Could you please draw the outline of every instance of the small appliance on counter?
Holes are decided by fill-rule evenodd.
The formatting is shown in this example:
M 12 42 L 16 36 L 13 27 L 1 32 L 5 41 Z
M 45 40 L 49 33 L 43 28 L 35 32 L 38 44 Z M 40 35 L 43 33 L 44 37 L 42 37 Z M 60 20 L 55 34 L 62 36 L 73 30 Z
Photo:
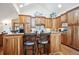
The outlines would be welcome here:
M 59 32 L 66 32 L 68 29 L 68 23 L 65 22 L 60 25 L 63 27 L 59 28 Z
M 24 33 L 24 29 L 20 28 L 19 31 L 19 33 Z
M 45 28 L 43 24 L 37 24 L 36 27 L 36 32 L 40 34 L 42 31 L 42 33 L 45 32 Z
M 59 32 L 65 32 L 69 29 L 66 28 L 59 28 Z

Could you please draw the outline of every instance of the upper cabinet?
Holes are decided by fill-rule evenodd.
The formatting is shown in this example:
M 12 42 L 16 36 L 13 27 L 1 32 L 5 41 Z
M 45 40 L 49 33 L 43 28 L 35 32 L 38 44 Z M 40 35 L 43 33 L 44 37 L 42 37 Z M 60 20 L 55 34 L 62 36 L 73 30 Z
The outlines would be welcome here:
M 40 19 L 40 23 L 45 25 L 45 17 L 41 17 Z
M 45 17 L 41 16 L 37 16 L 36 18 L 35 16 L 35 20 L 36 24 L 41 24 L 45 25 Z
M 31 20 L 31 28 L 35 28 L 36 24 L 35 19 L 35 17 L 32 17 Z
M 44 28 L 51 28 L 52 26 L 52 18 L 41 17 L 43 16 L 39 17 L 37 17 L 39 16 L 35 17 L 35 23 L 38 24 L 42 24 L 46 27 Z
M 11 35 L 4 35 L 3 38 L 3 50 L 4 50 L 3 54 L 6 55 L 23 55 L 24 54 L 23 51 L 24 51 L 23 46 L 23 34 L 13 34 Z
M 35 20 L 36 24 L 41 24 L 41 20 L 40 17 L 35 17 Z
M 45 21 L 45 26 L 46 28 L 50 28 L 51 30 L 52 26 L 52 18 L 46 18 Z
M 52 28 L 53 30 L 57 28 L 56 25 L 56 19 L 52 19 Z
M 77 9 L 71 11 L 67 13 L 67 16 L 68 24 L 78 24 L 79 22 L 79 8 L 75 8 Z
M 67 16 L 68 24 L 74 24 L 74 11 L 71 11 L 67 13 Z
M 52 19 L 52 29 L 57 30 L 59 28 L 60 28 L 61 23 L 59 22 L 61 21 L 60 17 L 59 17 Z
M 67 20 L 68 26 L 67 28 L 68 30 L 65 35 L 63 32 L 64 35 L 62 35 L 62 43 L 64 43 L 64 44 L 69 46 L 77 50 L 79 50 L 79 7 L 77 7 L 73 9 L 68 11 L 69 12 L 64 13 L 64 15 L 61 15 L 61 22 L 65 22 L 66 22 Z M 66 38 L 66 39 L 65 40 L 65 38 Z M 66 20 L 66 21 L 65 21 L 65 20 Z
M 61 23 L 66 22 L 67 22 L 67 14 L 63 14 L 61 17 Z
M 78 9 L 74 10 L 74 21 L 75 25 L 77 23 L 79 23 L 79 8 L 76 8 Z
M 57 29 L 60 28 L 61 22 L 61 18 L 59 17 L 57 17 Z
M 20 23 L 24 23 L 25 21 L 25 15 L 19 15 L 19 21 Z
M 24 24 L 24 28 L 25 32 L 26 33 L 31 31 L 31 19 L 32 17 L 28 15 L 19 15 L 19 23 L 23 23 Z
M 31 31 L 31 24 L 32 20 L 31 22 L 32 18 L 31 20 L 32 17 L 27 15 L 25 17 L 25 22 L 24 20 L 25 24 L 25 31 L 26 33 L 30 33 Z

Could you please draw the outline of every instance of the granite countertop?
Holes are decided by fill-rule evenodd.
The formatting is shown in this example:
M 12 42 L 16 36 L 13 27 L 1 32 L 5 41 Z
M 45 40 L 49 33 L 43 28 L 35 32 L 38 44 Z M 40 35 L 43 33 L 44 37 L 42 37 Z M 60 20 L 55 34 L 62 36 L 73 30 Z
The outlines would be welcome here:
M 9 36 L 13 36 L 24 35 L 24 33 L 11 33 L 7 34 L 3 34 Z

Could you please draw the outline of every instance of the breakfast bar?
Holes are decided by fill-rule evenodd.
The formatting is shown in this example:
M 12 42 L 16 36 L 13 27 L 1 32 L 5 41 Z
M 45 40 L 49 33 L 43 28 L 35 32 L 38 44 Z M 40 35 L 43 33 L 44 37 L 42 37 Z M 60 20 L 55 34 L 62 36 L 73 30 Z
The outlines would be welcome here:
M 5 50 L 3 52 L 5 55 L 24 55 L 25 52 L 25 50 L 24 50 L 26 47 L 24 46 L 24 36 L 25 34 L 24 33 L 12 33 L 12 34 L 6 34 L 3 36 L 3 49 Z M 50 36 L 48 40 L 49 40 L 49 44 L 48 44 L 49 46 L 47 47 L 49 49 L 48 54 L 57 52 L 58 49 L 60 50 L 59 47 L 60 47 L 60 44 L 59 45 L 57 43 L 60 43 L 60 39 L 57 38 L 54 38 L 57 37 L 57 35 L 58 35 L 58 37 L 60 37 L 60 35 L 57 34 L 57 33 L 51 33 Z M 39 54 L 40 53 L 38 49 L 38 46 L 36 46 L 36 45 L 39 45 L 37 44 L 37 40 L 35 44 L 35 50 L 36 50 L 35 54 Z M 31 52 L 32 50 L 28 50 L 31 55 L 32 52 Z M 44 50 L 41 50 L 41 53 L 43 53 L 44 52 Z M 32 34 L 32 33 L 29 33 L 29 34 Z M 37 38 L 39 38 L 36 36 Z M 44 49 L 46 49 L 45 47 Z M 25 36 L 28 37 L 28 36 Z M 43 48 L 40 48 L 43 49 Z M 54 36 L 56 36 L 54 37 Z M 36 40 L 36 39 L 35 39 Z M 28 47 L 27 47 L 28 48 Z M 56 50 L 56 51 L 55 51 Z
M 13 34 L 4 34 L 3 39 L 3 50 L 4 48 L 3 54 L 8 55 L 22 55 L 23 53 L 23 35 L 25 34 L 21 33 L 17 34 L 15 33 L 11 33 Z

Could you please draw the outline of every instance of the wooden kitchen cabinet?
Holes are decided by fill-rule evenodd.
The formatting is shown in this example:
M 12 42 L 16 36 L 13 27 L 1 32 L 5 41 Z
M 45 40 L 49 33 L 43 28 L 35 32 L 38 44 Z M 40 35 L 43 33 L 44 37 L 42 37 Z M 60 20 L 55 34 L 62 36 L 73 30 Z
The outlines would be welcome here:
M 0 47 L 4 46 L 3 45 L 3 34 L 0 34 Z
M 30 32 L 30 28 L 31 20 L 31 16 L 27 15 L 19 15 L 19 23 L 23 23 L 24 25 L 24 31 L 27 32 L 25 33 Z
M 15 30 L 15 25 L 16 23 L 20 23 L 18 19 L 12 19 L 11 24 L 12 26 L 12 30 Z
M 45 21 L 46 19 L 45 23 L 46 23 L 45 27 L 48 28 L 50 28 L 51 30 L 52 26 L 52 19 L 50 18 L 46 18 Z
M 73 34 L 73 26 L 69 26 L 68 29 L 67 34 L 67 38 L 66 45 L 71 46 L 72 46 Z
M 77 33 L 76 40 L 76 49 L 79 50 L 79 25 L 77 28 L 77 32 L 76 35 Z
M 67 18 L 68 24 L 74 24 L 74 11 L 71 11 L 67 13 Z
M 63 23 L 67 22 L 67 14 L 63 14 L 62 16 L 61 14 L 61 23 Z
M 46 18 L 45 17 L 41 17 L 40 19 L 40 23 L 44 25 L 45 25 L 45 20 Z
M 50 49 L 51 53 L 54 53 L 62 51 L 61 50 L 61 33 L 57 32 L 53 33 L 51 33 L 50 40 Z
M 23 34 L 6 34 L 5 36 L 4 34 L 3 41 L 3 54 L 6 55 L 22 55 L 23 53 Z
M 61 18 L 59 17 L 57 17 L 57 28 L 58 30 L 61 26 Z
M 39 16 L 35 17 L 36 22 L 35 20 L 36 24 L 41 24 L 45 25 L 45 28 L 51 28 L 52 26 L 52 19 L 50 18 L 48 18 L 40 16 L 38 17 Z
M 56 24 L 56 19 L 53 19 L 52 22 L 52 28 L 53 30 L 57 29 L 57 24 L 56 26 L 57 22 Z
M 42 16 L 36 16 L 35 18 L 36 22 L 35 20 L 36 24 L 41 24 L 45 25 L 45 20 L 46 18 Z
M 21 23 L 25 23 L 25 20 L 26 16 L 24 15 L 19 15 L 19 22 Z
M 59 29 L 61 24 L 61 20 L 60 17 L 59 17 L 52 19 L 52 29 L 57 30 Z
M 73 34 L 73 27 L 69 26 L 68 29 L 68 31 L 66 32 L 62 32 L 61 35 L 61 40 L 62 44 L 69 45 L 67 46 L 72 46 Z
M 67 33 L 65 32 L 63 33 L 61 33 L 61 43 L 63 44 L 67 44 Z
M 78 37 L 79 33 L 79 26 L 74 26 L 74 29 L 73 34 L 74 32 L 73 36 L 73 40 L 72 44 L 73 48 L 77 49 L 78 51 L 79 49 L 79 35 Z
M 75 11 L 74 9 L 74 24 L 78 24 L 77 23 L 79 24 L 79 9 L 78 7 Z
M 61 18 L 60 17 L 61 21 L 62 22 L 59 22 L 61 24 L 65 22 L 69 23 L 68 24 L 67 30 L 68 28 L 67 32 L 62 32 L 61 35 L 61 42 L 64 44 L 77 50 L 79 50 L 79 7 L 77 7 L 73 9 L 68 11 L 60 16 Z M 56 17 L 54 20 L 53 18 L 53 29 L 57 29 L 57 25 L 58 23 L 56 25 L 57 19 Z
M 31 23 L 32 17 L 28 15 L 19 15 L 19 23 L 23 23 L 24 25 L 24 29 L 25 33 L 27 33 L 31 32 L 31 25 L 32 21 Z
M 63 32 L 61 35 L 61 42 L 66 45 L 71 47 L 77 50 L 79 50 L 79 26 L 73 25 L 75 26 L 70 25 L 72 26 L 68 26 L 68 31 L 64 34 Z
M 25 33 L 30 33 L 31 31 L 31 27 L 32 21 L 32 17 L 28 15 L 25 16 L 25 21 L 24 25 L 25 29 Z
M 35 17 L 35 20 L 36 24 L 41 24 L 41 20 L 40 17 L 36 16 L 38 17 Z
M 76 43 L 77 39 L 77 33 L 78 31 L 77 26 L 73 26 L 73 40 L 72 38 L 73 42 L 72 40 L 73 45 L 72 43 L 73 48 L 76 48 L 76 45 L 77 41 Z

